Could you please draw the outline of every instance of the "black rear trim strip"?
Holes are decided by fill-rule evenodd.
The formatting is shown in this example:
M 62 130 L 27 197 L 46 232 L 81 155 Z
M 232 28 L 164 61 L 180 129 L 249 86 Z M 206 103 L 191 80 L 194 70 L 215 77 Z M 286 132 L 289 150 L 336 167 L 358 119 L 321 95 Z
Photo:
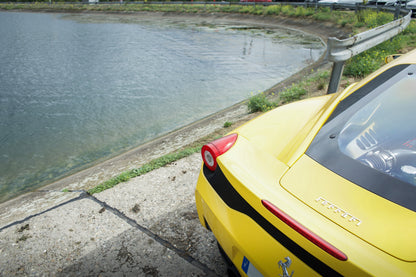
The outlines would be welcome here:
M 268 233 L 282 245 L 315 271 L 323 276 L 343 276 L 312 255 L 285 235 L 260 214 L 238 193 L 226 178 L 219 167 L 213 172 L 204 166 L 203 171 L 206 178 L 210 184 L 220 197 L 230 208 L 245 214 L 251 218 Z

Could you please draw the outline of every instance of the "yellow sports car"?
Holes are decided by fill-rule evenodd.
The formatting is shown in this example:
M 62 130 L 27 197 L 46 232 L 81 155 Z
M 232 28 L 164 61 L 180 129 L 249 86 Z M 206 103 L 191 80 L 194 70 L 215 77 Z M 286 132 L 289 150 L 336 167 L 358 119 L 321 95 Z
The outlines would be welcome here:
M 227 135 L 202 147 L 203 164 L 196 188 L 196 204 L 201 224 L 213 232 L 228 266 L 229 276 L 416 276 L 416 50 L 385 65 L 367 78 L 338 93 L 305 100 L 282 106 L 260 116 Z

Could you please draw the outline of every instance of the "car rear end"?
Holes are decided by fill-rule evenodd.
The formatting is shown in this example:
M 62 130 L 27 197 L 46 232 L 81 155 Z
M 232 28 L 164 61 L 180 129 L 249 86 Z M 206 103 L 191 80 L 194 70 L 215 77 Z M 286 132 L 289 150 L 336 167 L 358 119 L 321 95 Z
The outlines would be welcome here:
M 210 172 L 206 167 L 202 167 L 196 191 L 197 208 L 201 223 L 213 232 L 220 246 L 242 276 L 289 276 L 293 273 L 298 276 L 371 276 L 375 273 L 380 276 L 385 275 L 395 276 L 398 272 L 393 265 L 402 262 L 375 248 L 310 208 L 276 183 L 288 168 L 264 153 L 260 159 L 258 153 L 250 158 L 248 149 L 257 152 L 243 137 L 239 137 L 239 143 L 220 159 L 218 167 L 214 172 Z M 289 220 L 284 221 L 275 215 L 263 204 L 264 200 L 285 208 L 280 210 Z M 261 178 L 248 174 L 247 168 L 253 169 L 261 165 L 268 164 L 268 168 L 258 169 L 264 173 Z M 302 222 L 301 227 L 296 230 L 296 222 Z M 404 272 L 400 272 L 399 276 L 411 276 Z M 234 156 L 238 152 L 237 164 Z M 240 152 L 246 153 L 242 158 Z M 290 275 L 283 275 L 285 271 Z
M 379 197 L 325 168 L 305 154 L 311 142 L 321 127 L 341 101 L 369 80 L 365 80 L 341 93 L 293 103 L 267 113 L 238 129 L 224 152 L 215 153 L 216 168 L 209 168 L 206 164 L 202 166 L 195 194 L 200 223 L 213 232 L 223 252 L 241 276 L 416 276 L 416 270 L 413 232 L 416 222 L 415 213 Z M 399 244 L 394 248 L 394 226 L 398 226 Z M 387 232 L 383 233 L 383 224 L 389 227 Z M 372 218 L 372 213 L 377 214 L 376 224 Z M 373 241 L 372 234 L 377 236 Z

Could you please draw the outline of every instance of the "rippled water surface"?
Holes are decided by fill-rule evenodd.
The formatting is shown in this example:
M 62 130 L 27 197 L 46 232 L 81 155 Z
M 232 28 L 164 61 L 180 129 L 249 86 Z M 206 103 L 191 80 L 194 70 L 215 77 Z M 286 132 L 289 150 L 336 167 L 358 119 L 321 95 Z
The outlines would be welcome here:
M 318 58 L 323 52 L 323 47 L 319 40 L 296 33 L 280 30 L 262 30 L 244 26 L 188 24 L 179 21 L 165 22 L 99 15 L 74 15 L 0 12 L 0 202 L 26 191 L 40 186 L 101 159 L 120 153 L 162 134 L 194 121 L 247 98 L 253 93 L 269 88 Z

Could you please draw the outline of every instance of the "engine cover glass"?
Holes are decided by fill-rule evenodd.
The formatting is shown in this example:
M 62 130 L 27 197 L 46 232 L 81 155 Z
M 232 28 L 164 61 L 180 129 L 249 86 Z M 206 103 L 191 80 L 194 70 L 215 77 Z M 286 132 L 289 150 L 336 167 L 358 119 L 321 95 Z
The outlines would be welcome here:
M 416 78 L 413 74 L 406 76 L 374 98 L 356 112 L 345 124 L 338 137 L 338 143 L 340 151 L 344 154 L 370 167 L 412 184 L 416 186 L 416 121 L 412 116 L 416 107 L 416 93 L 413 88 L 416 88 Z
M 382 73 L 341 101 L 313 140 L 306 153 L 310 157 L 328 169 L 348 180 L 384 198 L 416 212 L 416 121 L 414 117 L 416 106 L 416 65 L 402 64 L 391 68 Z

